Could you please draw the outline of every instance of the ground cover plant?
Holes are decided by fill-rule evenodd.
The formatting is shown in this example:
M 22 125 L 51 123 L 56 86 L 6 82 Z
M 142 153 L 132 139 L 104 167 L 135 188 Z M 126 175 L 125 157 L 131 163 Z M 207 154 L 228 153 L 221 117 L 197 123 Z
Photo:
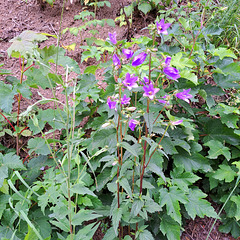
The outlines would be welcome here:
M 238 187 L 240 167 L 238 159 L 240 150 L 239 113 L 239 92 L 240 66 L 235 52 L 225 46 L 214 45 L 214 37 L 222 33 L 219 27 L 208 25 L 208 17 L 209 1 L 202 1 L 202 5 L 195 11 L 175 6 L 178 11 L 173 14 L 173 9 L 166 11 L 160 10 L 157 20 L 148 26 L 149 36 L 134 37 L 130 41 L 119 39 L 115 32 L 109 32 L 107 40 L 92 36 L 81 48 L 85 50 L 82 55 L 81 62 L 91 58 L 96 58 L 98 64 L 89 66 L 82 72 L 76 62 L 65 54 L 66 50 L 56 45 L 39 48 L 38 43 L 47 40 L 47 34 L 25 31 L 13 39 L 7 53 L 19 62 L 20 74 L 19 79 L 13 76 L 6 70 L 1 69 L 1 74 L 7 74 L 5 81 L 0 82 L 0 105 L 1 137 L 11 136 L 16 142 L 16 149 L 10 149 L 0 144 L 0 239 L 92 239 L 95 232 L 100 226 L 105 235 L 103 239 L 180 239 L 185 219 L 208 216 L 216 219 L 220 218 L 223 223 L 220 230 L 236 238 L 240 236 L 239 219 L 239 191 Z M 31 88 L 52 89 L 52 97 L 44 97 L 21 112 L 21 98 L 31 98 Z M 100 69 L 104 74 L 104 84 L 100 86 L 94 74 Z M 56 97 L 56 87 L 60 87 L 65 98 L 63 102 Z M 217 213 L 211 205 L 209 199 L 219 204 L 223 208 Z M 17 100 L 17 113 L 12 113 L 12 105 Z M 65 75 L 56 74 L 59 68 L 64 68 Z M 52 108 L 43 110 L 42 106 L 51 103 Z M 75 72 L 79 77 L 69 78 L 71 72 Z M 56 136 L 56 131 L 61 131 L 61 137 Z M 76 35 L 82 30 L 76 27 Z

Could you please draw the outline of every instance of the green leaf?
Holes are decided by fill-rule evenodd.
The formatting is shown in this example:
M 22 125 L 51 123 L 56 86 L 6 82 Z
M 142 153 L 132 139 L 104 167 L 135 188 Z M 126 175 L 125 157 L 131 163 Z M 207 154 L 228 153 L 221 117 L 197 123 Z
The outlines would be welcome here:
M 173 56 L 171 60 L 171 64 L 175 66 L 178 69 L 183 69 L 187 67 L 192 68 L 197 65 L 196 64 L 196 63 L 192 61 L 192 60 L 187 57 L 183 57 L 182 58 L 183 54 L 182 52 L 179 52 Z
M 25 240 L 38 240 L 39 238 L 38 237 L 32 228 L 28 225 L 28 232 L 24 239 Z
M 179 202 L 184 203 L 184 204 L 187 203 L 187 198 L 184 193 L 184 192 L 180 190 L 175 186 L 173 186 L 169 188 L 169 191 L 165 188 L 160 189 L 160 196 L 159 203 L 161 207 L 165 206 L 166 205 L 167 210 L 167 214 L 180 224 L 181 224 L 181 220 L 180 207 Z
M 20 159 L 21 158 L 14 153 L 12 152 L 9 153 L 3 156 L 3 165 L 11 169 L 20 170 L 26 170 L 26 167 L 25 167 Z
M 229 49 L 221 47 L 218 48 L 213 50 L 214 51 L 208 51 L 214 56 L 220 56 L 218 57 L 222 60 L 225 57 L 230 57 L 234 59 L 237 59 L 236 55 Z
M 37 33 L 32 31 L 27 30 L 27 31 L 22 32 L 20 35 L 9 41 L 13 43 L 12 44 L 8 49 L 7 51 L 9 56 L 17 57 L 18 59 L 19 55 L 19 54 L 24 57 L 27 58 L 30 56 L 32 57 L 34 54 L 34 50 L 38 47 L 37 43 L 40 42 L 41 42 L 47 39 L 47 37 L 41 33 Z
M 134 198 L 134 201 L 132 205 L 131 211 L 131 215 L 135 217 L 136 216 L 138 215 L 144 205 L 144 202 L 142 200 L 138 199 L 135 200 Z
M 230 166 L 223 164 L 221 165 L 220 165 L 218 170 L 214 173 L 212 175 L 213 178 L 220 180 L 225 180 L 225 182 L 232 182 L 237 175 L 237 174 Z
M 37 154 L 46 155 L 50 154 L 50 150 L 48 148 L 47 144 L 46 144 L 44 139 L 40 138 L 32 138 L 34 139 L 30 139 L 28 142 L 29 153 L 30 155 L 33 151 L 34 152 Z
M 124 148 L 130 153 L 134 156 L 138 158 L 138 153 L 137 153 L 139 149 L 139 144 L 137 144 L 131 145 L 126 142 L 121 142 L 119 145 L 119 146 Z
M 228 147 L 226 147 L 220 142 L 216 140 L 211 140 L 209 141 L 203 145 L 206 146 L 207 146 L 211 149 L 208 152 L 208 158 L 213 159 L 217 159 L 219 155 L 223 155 L 228 161 L 231 159 L 231 155 L 230 150 Z
M 211 205 L 207 200 L 204 199 L 202 199 L 207 197 L 208 196 L 199 189 L 189 189 L 189 193 L 187 197 L 188 197 L 188 202 L 184 204 L 185 207 L 189 215 L 192 219 L 195 219 L 196 216 L 200 216 L 198 217 L 202 218 L 205 216 L 216 218 L 218 217 L 217 214 L 214 209 Z
M 16 90 L 13 90 L 11 85 L 10 84 L 6 84 L 2 81 L 0 81 L 0 99 L 4 99 L 4 101 L 0 101 L 0 109 L 7 113 L 11 113 L 12 109 L 12 105 L 14 101 L 14 95 L 17 93 Z
M 113 211 L 112 216 L 112 221 L 114 230 L 116 237 L 118 234 L 118 229 L 119 223 L 121 219 L 122 215 L 122 208 L 117 208 Z
M 188 22 L 185 18 L 181 17 L 180 16 L 179 21 L 182 25 L 186 31 L 191 30 L 191 27 L 189 25 L 189 20 Z
M 72 223 L 74 226 L 79 225 L 81 225 L 83 222 L 95 219 L 99 217 L 103 217 L 101 216 L 103 215 L 97 214 L 94 212 L 95 211 L 82 209 L 80 210 L 75 214 L 74 215 L 72 218 Z
M 225 233 L 231 233 L 231 234 L 236 240 L 240 235 L 240 230 L 239 223 L 233 218 L 226 218 L 222 220 L 223 223 L 224 224 L 219 226 L 219 231 Z
M 152 6 L 148 3 L 142 3 L 138 4 L 138 9 L 144 13 L 146 15 L 149 11 L 150 13 L 151 7 Z
M 234 202 L 235 203 L 237 208 L 236 209 L 235 215 L 234 216 L 238 222 L 240 219 L 240 195 L 236 195 L 238 196 L 232 196 L 230 200 Z
M 107 24 L 112 27 L 115 27 L 115 23 L 113 19 L 105 19 Z
M 75 184 L 70 190 L 74 193 L 76 193 L 82 195 L 86 195 L 84 194 L 90 195 L 96 197 L 96 195 L 88 188 L 84 186 L 81 185 L 83 184 Z
M 198 79 L 196 75 L 193 73 L 189 71 L 191 70 L 182 70 L 180 73 L 181 77 L 191 81 L 192 82 L 196 85 L 198 84 Z
M 169 240 L 180 240 L 180 234 L 181 236 L 180 229 L 180 225 L 169 216 L 165 214 L 161 217 L 160 229 L 164 235 L 166 235 Z
M 199 153 L 193 153 L 190 155 L 185 151 L 181 149 L 179 149 L 179 154 L 173 156 L 175 166 L 177 167 L 181 167 L 184 166 L 185 170 L 188 172 L 192 172 L 193 170 L 197 171 L 200 170 L 206 172 L 208 172 L 212 170 L 212 169 L 208 160 L 203 156 Z
M 184 169 L 182 168 L 174 168 L 172 172 L 171 171 L 172 184 L 177 185 L 179 188 L 180 189 L 186 192 L 188 192 L 189 191 L 188 186 L 192 184 L 200 179 L 201 178 L 191 172 L 184 172 Z
M 89 224 L 86 226 L 85 226 L 77 232 L 75 239 L 87 240 L 92 239 L 92 238 L 99 226 L 101 222 L 97 223 L 97 224 L 95 223 Z
M 153 236 L 152 236 L 151 232 L 145 229 L 139 233 L 139 240 L 154 240 Z
M 125 178 L 121 178 L 119 181 L 120 186 L 122 186 L 125 191 L 126 191 L 127 195 L 131 197 L 132 199 L 132 191 L 129 183 L 127 179 Z

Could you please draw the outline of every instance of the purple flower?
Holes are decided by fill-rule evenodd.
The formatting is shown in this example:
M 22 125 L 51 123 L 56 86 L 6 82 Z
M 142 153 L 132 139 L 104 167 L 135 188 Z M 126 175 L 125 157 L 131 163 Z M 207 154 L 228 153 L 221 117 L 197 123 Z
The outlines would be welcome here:
M 167 99 L 166 100 L 158 99 L 158 100 L 160 103 L 166 104 L 166 105 L 170 105 L 169 100 L 170 99 L 170 96 L 169 95 L 166 95 L 161 98 Z M 167 101 L 166 101 L 167 100 Z
M 176 80 L 182 76 L 179 75 L 179 71 L 175 68 L 173 67 L 169 67 L 169 66 L 165 68 L 164 67 L 163 71 L 167 76 L 167 78 L 172 79 L 176 81 L 178 81 Z
M 113 60 L 113 64 L 116 66 L 120 66 L 121 64 L 120 60 L 117 55 L 118 54 L 114 54 L 112 60 Z
M 172 121 L 170 122 L 172 126 L 173 125 L 178 125 L 182 123 L 184 121 L 182 120 L 178 120 L 176 121 Z
M 169 67 L 170 66 L 171 58 L 172 57 L 167 56 L 165 60 L 165 65 Z
M 112 43 L 112 44 L 116 44 L 117 43 L 116 36 L 116 32 L 112 33 L 109 32 L 109 34 L 108 32 L 109 38 Z
M 132 90 L 132 88 L 137 88 L 138 86 L 136 82 L 138 79 L 138 77 L 133 74 L 132 78 L 131 75 L 128 73 L 127 72 L 125 80 L 123 82 L 124 86 L 128 88 L 128 90 Z
M 116 111 L 116 104 L 118 104 L 114 101 L 112 101 L 110 97 L 108 97 L 107 102 L 107 103 L 109 107 L 109 109 L 115 109 Z
M 125 55 L 127 59 L 131 58 L 133 56 L 134 52 L 128 49 L 123 49 L 122 51 L 124 55 Z
M 133 58 L 132 66 L 135 67 L 141 65 L 145 60 L 147 56 L 148 55 L 144 52 L 141 53 Z
M 190 87 L 188 90 L 183 89 L 183 91 L 176 94 L 176 97 L 185 101 L 188 103 L 190 102 L 189 99 L 193 97 L 191 94 L 188 93 L 192 90 L 191 89 Z
M 158 34 L 162 34 L 161 33 L 164 35 L 168 35 L 167 28 L 169 28 L 171 24 L 170 23 L 166 23 L 165 25 L 164 20 L 165 19 L 161 19 L 161 20 L 159 23 L 158 21 L 156 22 L 157 30 Z
M 125 93 L 122 99 L 121 97 L 121 104 L 130 104 L 130 99 L 132 98 L 127 98 L 127 97 Z
M 132 118 L 129 122 L 129 127 L 133 132 L 135 128 L 137 123 L 139 122 L 133 119 Z
M 148 78 L 146 77 L 144 77 L 144 80 L 145 84 L 149 84 L 150 82 Z
M 154 88 L 152 83 L 151 83 L 148 85 L 143 86 L 144 93 L 143 96 L 149 97 L 152 101 L 155 95 L 159 90 L 159 88 Z

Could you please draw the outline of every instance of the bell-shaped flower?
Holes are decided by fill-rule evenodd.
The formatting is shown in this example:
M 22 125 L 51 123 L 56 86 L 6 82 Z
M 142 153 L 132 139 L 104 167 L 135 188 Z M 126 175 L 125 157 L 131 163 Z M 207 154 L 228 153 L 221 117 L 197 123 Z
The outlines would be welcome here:
M 171 24 L 170 23 L 166 23 L 165 25 L 164 20 L 165 19 L 161 19 L 159 23 L 157 20 L 156 24 L 157 28 L 157 33 L 159 34 L 168 35 L 167 29 L 169 28 Z
M 131 75 L 128 73 L 127 72 L 125 80 L 123 82 L 124 86 L 128 88 L 128 90 L 132 90 L 132 88 L 137 88 L 138 86 L 136 82 L 138 79 L 138 77 L 133 74 L 132 78 Z
M 141 65 L 145 60 L 147 56 L 148 55 L 144 52 L 141 53 L 133 58 L 132 66 L 135 67 Z
M 112 60 L 113 60 L 113 64 L 116 66 L 120 66 L 121 64 L 120 60 L 117 55 L 118 54 L 114 54 Z
M 132 57 L 134 53 L 132 50 L 128 49 L 123 49 L 122 51 L 123 53 L 126 57 L 128 59 Z
M 137 123 L 138 125 L 138 121 L 133 119 L 130 119 L 129 123 L 129 127 L 133 132 L 136 126 Z
M 190 87 L 188 90 L 183 89 L 183 91 L 176 94 L 176 97 L 185 101 L 188 103 L 190 103 L 189 99 L 193 97 L 191 94 L 188 93 L 192 90 L 191 89 Z
M 112 33 L 109 32 L 109 34 L 108 32 L 109 38 L 112 43 L 112 44 L 116 44 L 117 43 L 116 36 L 116 32 Z
M 166 74 L 167 78 L 172 79 L 176 81 L 178 81 L 176 80 L 182 76 L 179 75 L 179 71 L 175 68 L 173 67 L 169 67 L 169 66 L 165 68 L 164 67 L 163 72 Z
M 110 96 L 109 98 L 108 96 L 107 103 L 109 107 L 109 109 L 115 109 L 116 111 L 116 105 L 117 105 L 116 101 L 112 101 Z
M 143 96 L 149 97 L 152 101 L 155 95 L 159 90 L 159 88 L 154 88 L 153 84 L 151 83 L 148 85 L 143 86 L 144 93 Z
M 170 56 L 167 56 L 165 60 L 165 64 L 166 66 L 170 66 L 171 58 Z
M 170 96 L 168 95 L 166 95 L 160 98 L 164 98 L 163 99 L 158 99 L 159 102 L 165 105 L 170 105 L 169 100 L 170 100 Z M 167 100 L 162 100 L 165 99 Z
M 130 99 L 132 98 L 127 98 L 126 94 L 125 93 L 122 99 L 121 97 L 121 104 L 125 105 L 130 104 Z
M 178 120 L 176 121 L 170 121 L 170 124 L 173 126 L 181 124 L 183 121 L 184 120 Z

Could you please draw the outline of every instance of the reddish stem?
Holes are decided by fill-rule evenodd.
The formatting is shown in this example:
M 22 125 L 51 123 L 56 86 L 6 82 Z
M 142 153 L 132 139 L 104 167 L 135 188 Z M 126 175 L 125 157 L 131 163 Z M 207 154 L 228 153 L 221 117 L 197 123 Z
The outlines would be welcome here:
M 33 64 L 26 68 L 23 72 L 24 73 L 25 72 L 30 68 L 36 64 L 34 62 Z
M 29 156 L 28 154 L 24 159 L 23 162 L 24 163 Z
M 6 120 L 11 126 L 12 127 L 15 132 L 16 130 L 15 129 L 11 123 L 5 115 L 1 112 L 0 113 Z
M 29 127 L 26 126 L 24 129 L 22 129 L 20 133 L 18 134 L 20 134 Z

